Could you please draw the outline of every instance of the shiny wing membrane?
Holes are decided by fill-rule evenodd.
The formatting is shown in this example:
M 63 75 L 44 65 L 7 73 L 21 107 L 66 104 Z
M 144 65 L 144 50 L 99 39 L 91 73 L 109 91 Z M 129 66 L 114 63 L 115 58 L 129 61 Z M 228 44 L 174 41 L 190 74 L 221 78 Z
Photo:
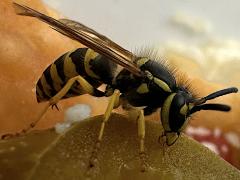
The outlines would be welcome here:
M 138 76 L 141 76 L 141 70 L 133 63 L 136 58 L 136 56 L 127 50 L 123 48 L 108 38 L 98 33 L 92 29 L 78 22 L 66 19 L 57 20 L 53 18 L 39 12 L 29 7 L 13 2 L 13 5 L 17 14 L 27 16 L 35 17 L 44 22 L 48 24 L 55 30 L 70 38 L 79 42 L 92 49 L 102 55 L 108 58 L 114 62 L 122 66 L 132 73 Z

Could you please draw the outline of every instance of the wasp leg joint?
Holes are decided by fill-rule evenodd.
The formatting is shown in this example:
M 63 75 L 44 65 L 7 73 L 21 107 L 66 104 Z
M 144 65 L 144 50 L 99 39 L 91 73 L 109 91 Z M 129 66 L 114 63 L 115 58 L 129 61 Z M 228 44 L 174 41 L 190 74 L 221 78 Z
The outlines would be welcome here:
M 64 87 L 53 97 L 49 100 L 50 104 L 53 105 L 57 104 L 57 102 L 65 96 L 68 92 L 74 83 L 77 82 L 80 84 L 82 91 L 83 91 L 88 94 L 92 95 L 94 92 L 94 87 L 85 80 L 82 76 L 78 75 L 78 76 L 72 78 L 68 80 Z

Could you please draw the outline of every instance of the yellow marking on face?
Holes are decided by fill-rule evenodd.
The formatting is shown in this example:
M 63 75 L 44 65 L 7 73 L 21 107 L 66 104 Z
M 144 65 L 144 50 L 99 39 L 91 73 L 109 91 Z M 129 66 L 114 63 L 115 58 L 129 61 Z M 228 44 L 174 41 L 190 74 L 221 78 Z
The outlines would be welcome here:
M 36 90 L 40 100 L 45 98 L 44 97 L 42 90 L 38 87 L 38 86 L 37 84 L 36 86 Z
M 51 97 L 51 88 L 49 84 L 47 82 L 44 74 L 42 75 L 40 80 L 43 88 L 44 93 L 48 96 Z
M 78 73 L 77 73 L 75 64 L 73 63 L 71 57 L 69 57 L 71 53 L 75 51 L 76 50 L 68 52 L 64 58 L 64 74 L 67 78 L 71 78 L 78 75 Z
M 149 92 L 149 91 L 148 87 L 146 83 L 142 83 L 137 89 L 136 91 L 140 94 L 144 94 Z
M 50 67 L 50 74 L 53 81 L 53 85 L 55 90 L 58 91 L 62 89 L 62 86 L 60 86 L 64 83 L 63 82 L 59 76 L 57 70 L 56 65 L 53 63 Z
M 165 91 L 168 92 L 172 92 L 169 86 L 168 85 L 168 84 L 161 80 L 155 77 L 154 76 L 154 80 L 155 84 L 156 84 Z
M 188 107 L 185 103 L 181 108 L 180 110 L 180 114 L 184 115 L 185 117 L 187 115 Z
M 84 60 L 84 65 L 86 73 L 90 76 L 97 79 L 100 79 L 100 77 L 91 70 L 90 60 L 94 60 L 99 54 L 92 50 L 93 49 L 88 49 L 85 55 Z
M 149 58 L 144 57 L 139 59 L 138 59 L 136 63 L 138 67 L 140 67 L 146 63 L 148 60 L 149 62 Z
M 180 127 L 179 131 L 184 131 L 185 130 L 190 118 L 186 117 L 185 121 L 181 128 Z M 188 109 L 191 110 L 194 106 L 195 105 L 191 103 L 188 105 Z
M 189 103 L 188 107 L 189 105 L 189 110 L 191 110 L 194 106 L 194 104 L 193 103 Z
M 167 132 L 166 135 L 166 141 L 167 145 L 173 145 L 179 137 L 177 133 L 175 132 Z
M 172 93 L 172 94 L 168 96 L 166 100 L 165 100 L 161 109 L 161 120 L 163 127 L 165 131 L 171 131 L 170 127 L 169 126 L 169 113 L 171 104 L 173 99 L 176 94 L 177 93 Z
M 184 131 L 188 123 L 190 118 L 186 118 L 184 123 L 180 129 L 179 128 L 179 132 Z

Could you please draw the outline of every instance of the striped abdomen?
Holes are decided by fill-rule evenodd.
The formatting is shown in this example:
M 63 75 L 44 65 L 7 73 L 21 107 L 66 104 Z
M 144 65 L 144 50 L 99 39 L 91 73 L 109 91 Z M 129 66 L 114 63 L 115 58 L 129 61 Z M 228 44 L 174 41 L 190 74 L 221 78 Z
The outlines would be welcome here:
M 75 50 L 66 53 L 57 59 L 53 64 L 49 65 L 40 78 L 37 83 L 36 88 L 36 93 L 38 102 L 45 101 L 49 100 L 52 97 L 58 92 L 60 91 L 70 78 L 80 75 L 88 81 L 92 86 L 96 88 L 100 86 L 102 83 L 111 84 L 117 64 L 113 63 L 103 56 L 88 48 L 79 48 Z M 79 95 L 83 94 L 80 88 L 76 82 L 69 91 L 64 97 L 65 98 Z

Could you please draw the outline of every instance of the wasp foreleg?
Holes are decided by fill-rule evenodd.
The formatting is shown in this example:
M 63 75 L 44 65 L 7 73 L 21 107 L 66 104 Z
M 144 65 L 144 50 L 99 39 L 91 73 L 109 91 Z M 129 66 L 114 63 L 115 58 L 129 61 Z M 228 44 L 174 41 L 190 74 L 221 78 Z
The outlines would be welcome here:
M 101 123 L 101 127 L 99 133 L 98 138 L 96 142 L 89 161 L 89 166 L 90 168 L 96 166 L 97 162 L 98 163 L 97 159 L 97 155 L 100 148 L 100 146 L 102 139 L 106 122 L 107 122 L 111 114 L 113 109 L 117 108 L 119 105 L 119 103 L 120 91 L 116 89 L 113 93 L 110 99 L 106 110 Z

